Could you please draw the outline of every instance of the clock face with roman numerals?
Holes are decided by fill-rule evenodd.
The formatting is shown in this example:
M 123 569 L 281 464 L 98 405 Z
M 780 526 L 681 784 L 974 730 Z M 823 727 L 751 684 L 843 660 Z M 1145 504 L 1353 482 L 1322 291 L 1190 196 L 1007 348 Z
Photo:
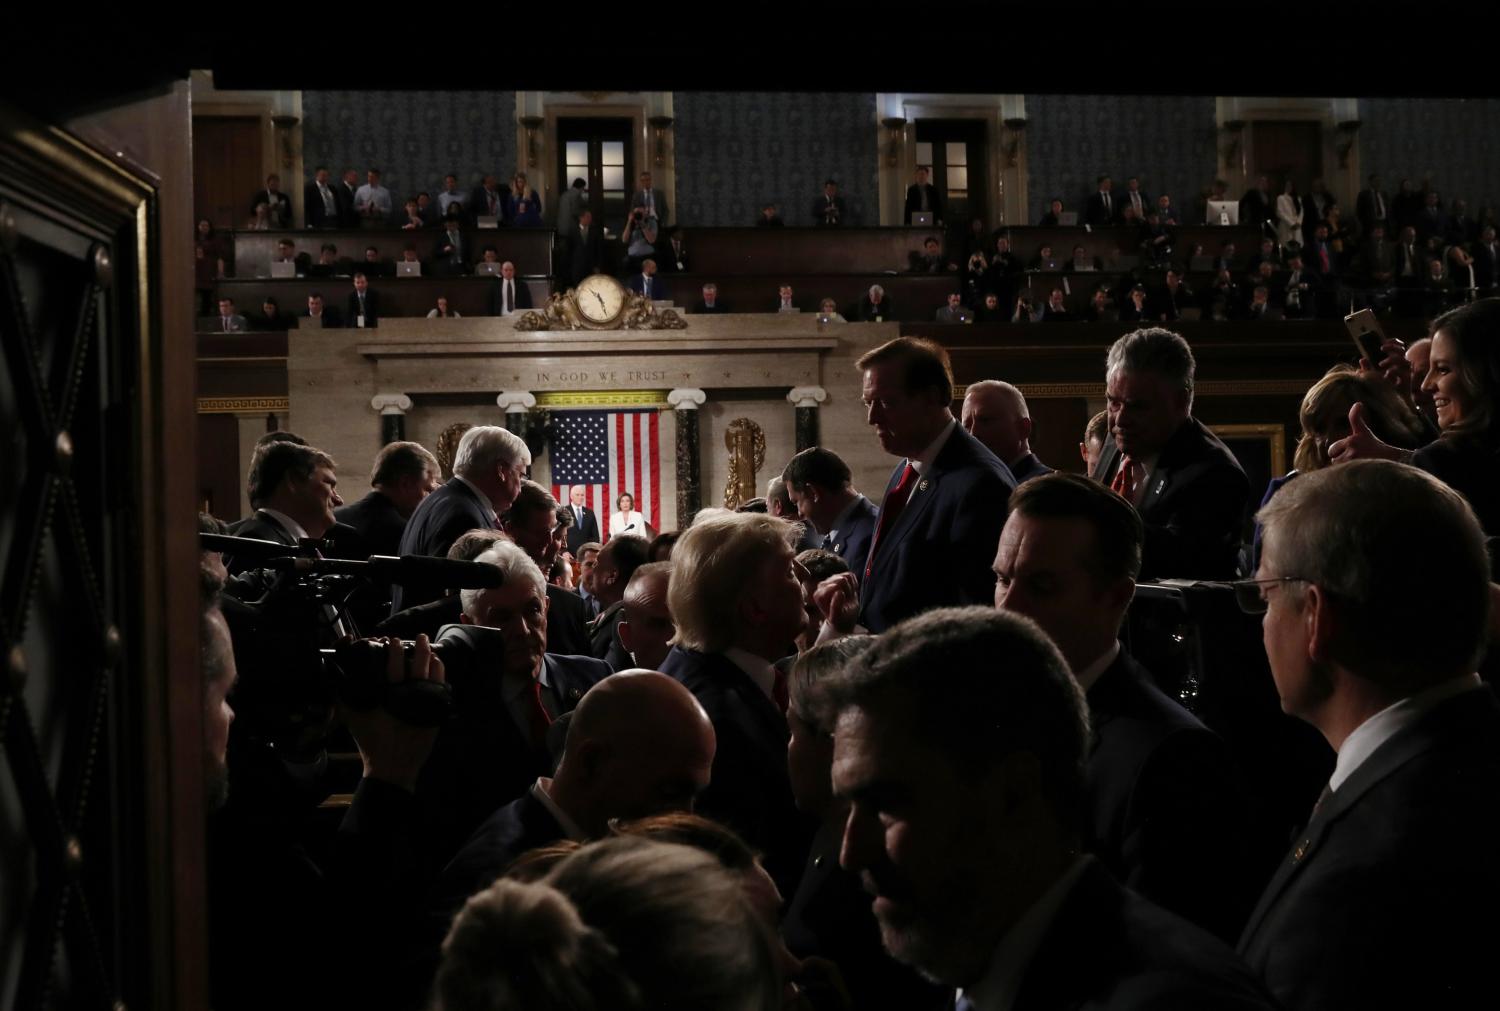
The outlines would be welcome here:
M 618 319 L 626 303 L 626 289 L 615 278 L 602 274 L 594 274 L 582 280 L 575 288 L 575 295 L 579 313 L 586 323 L 595 327 L 606 327 Z

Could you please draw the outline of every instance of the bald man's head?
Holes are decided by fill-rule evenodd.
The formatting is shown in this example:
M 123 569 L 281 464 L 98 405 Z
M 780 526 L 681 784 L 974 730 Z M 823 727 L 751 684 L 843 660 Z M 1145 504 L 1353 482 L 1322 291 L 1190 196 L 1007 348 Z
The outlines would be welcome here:
M 550 790 L 552 798 L 592 837 L 604 836 L 611 818 L 631 819 L 672 811 L 692 811 L 694 797 L 708 785 L 717 742 L 711 721 L 692 693 L 674 679 L 654 671 L 631 669 L 607 677 L 588 691 L 573 712 L 563 756 Z
M 623 611 L 617 628 L 621 644 L 639 666 L 648 669 L 659 669 L 669 651 L 675 628 L 667 603 L 667 590 L 672 567 L 670 561 L 645 564 L 635 571 L 625 589 Z
M 962 408 L 961 421 L 965 429 L 1008 465 L 1016 462 L 1030 452 L 1029 441 L 1032 426 L 1024 396 L 1012 384 L 994 380 L 986 380 L 968 386 Z

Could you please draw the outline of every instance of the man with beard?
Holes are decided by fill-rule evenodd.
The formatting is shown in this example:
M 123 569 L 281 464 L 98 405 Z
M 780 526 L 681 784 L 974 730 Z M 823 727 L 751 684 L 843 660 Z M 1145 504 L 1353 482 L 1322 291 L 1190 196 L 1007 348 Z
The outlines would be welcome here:
M 862 875 L 887 951 L 936 982 L 959 988 L 956 1009 L 1093 1007 L 1110 1009 L 1175 1007 L 1270 1008 L 1259 983 L 1225 944 L 1121 887 L 1080 845 L 1084 758 L 1089 736 L 1086 703 L 1062 656 L 1035 624 L 1017 616 L 974 608 L 934 610 L 893 627 L 872 648 L 826 678 L 825 715 L 834 725 L 833 790 L 851 804 L 840 859 L 844 868 Z M 942 672 L 943 691 L 932 691 L 933 672 Z

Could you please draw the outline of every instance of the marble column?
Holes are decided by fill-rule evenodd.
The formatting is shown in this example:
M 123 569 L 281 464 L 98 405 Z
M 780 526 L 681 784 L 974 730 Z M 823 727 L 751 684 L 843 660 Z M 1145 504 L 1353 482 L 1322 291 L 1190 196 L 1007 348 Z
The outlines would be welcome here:
M 496 399 L 497 404 L 505 413 L 505 428 L 527 442 L 529 432 L 528 413 L 530 409 L 536 406 L 536 398 L 532 393 L 525 391 L 506 391 L 500 393 Z
M 381 446 L 398 441 L 404 441 L 405 437 L 404 420 L 406 411 L 410 410 L 413 404 L 410 397 L 401 393 L 381 393 L 374 396 L 371 401 L 371 407 L 381 414 Z
M 669 391 L 667 398 L 674 411 L 676 426 L 676 454 L 677 529 L 685 530 L 701 506 L 698 408 L 707 401 L 704 390 L 693 388 L 680 388 Z
M 819 444 L 819 405 L 828 398 L 826 390 L 820 386 L 804 386 L 792 388 L 787 395 L 787 400 L 795 406 L 795 445 L 798 452 Z

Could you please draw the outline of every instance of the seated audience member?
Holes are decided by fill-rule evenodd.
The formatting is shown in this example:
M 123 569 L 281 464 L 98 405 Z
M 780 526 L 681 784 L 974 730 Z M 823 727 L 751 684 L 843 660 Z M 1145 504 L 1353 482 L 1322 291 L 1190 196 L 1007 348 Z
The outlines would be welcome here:
M 1018 484 L 1052 472 L 1052 468 L 1046 466 L 1031 452 L 1029 441 L 1032 430 L 1032 422 L 1027 404 L 1021 392 L 1012 384 L 995 380 L 983 380 L 967 386 L 960 419 L 962 427 L 1007 465 Z
M 683 229 L 679 226 L 673 226 L 668 233 L 668 242 L 659 249 L 659 260 L 665 272 L 685 273 L 691 270 L 691 259 L 686 248 Z
M 1101 258 L 1088 256 L 1085 247 L 1081 245 L 1074 245 L 1070 259 L 1062 267 L 1063 273 L 1099 272 L 1103 270 L 1103 262 Z
M 912 272 L 921 273 L 944 273 L 950 266 L 942 255 L 940 243 L 937 237 L 929 236 L 924 241 L 923 249 L 920 253 L 914 252 L 910 254 L 911 268 Z
M 1118 316 L 1120 322 L 1139 322 L 1149 319 L 1148 292 L 1143 284 L 1136 283 L 1128 290 L 1126 303 L 1120 310 Z
M 324 328 L 333 328 L 340 327 L 342 323 L 337 307 L 326 305 L 322 293 L 314 292 L 308 296 L 306 312 L 299 318 L 298 326 L 309 326 L 309 321 L 315 321 Z
M 517 173 L 513 178 L 504 202 L 504 219 L 509 225 L 519 227 L 537 227 L 543 225 L 543 205 L 539 195 L 531 188 L 524 173 Z
M 767 203 L 762 208 L 760 214 L 755 223 L 756 227 L 784 227 L 784 220 L 780 217 L 778 207 L 773 203 Z
M 1215 271 L 1227 270 L 1233 272 L 1236 268 L 1237 248 L 1233 241 L 1227 240 L 1222 243 L 1219 254 L 1214 258 L 1213 267 Z
M 862 298 L 857 311 L 858 319 L 862 322 L 879 322 L 892 319 L 894 315 L 894 310 L 891 306 L 883 287 L 877 284 L 871 286 Z
M 306 272 L 307 276 L 312 278 L 327 277 L 333 277 L 347 271 L 347 265 L 339 258 L 336 245 L 332 243 L 324 243 L 320 246 L 318 263 L 308 265 Z
M 975 313 L 975 320 L 982 323 L 995 322 L 1010 322 L 1010 313 L 1004 309 L 997 294 L 993 292 L 987 292 L 983 296 L 979 306 Z
M 344 504 L 337 492 L 336 464 L 326 453 L 312 447 L 286 441 L 275 441 L 259 449 L 252 459 L 254 515 L 232 527 L 235 536 L 271 541 L 294 547 L 302 539 L 322 539 L 336 521 L 334 510 Z M 230 576 L 258 567 L 252 556 L 226 556 L 223 561 Z
M 1242 311 L 1244 319 L 1258 321 L 1272 321 L 1284 319 L 1282 311 L 1270 303 L 1270 290 L 1265 284 L 1257 284 L 1252 290 L 1250 300 Z
M 1083 320 L 1089 322 L 1113 322 L 1119 320 L 1119 311 L 1112 301 L 1110 289 L 1104 285 L 1099 285 L 1091 294 L 1089 303 L 1082 315 Z
M 237 313 L 232 298 L 222 297 L 217 300 L 218 310 L 218 325 L 213 329 L 218 332 L 244 332 L 249 329 L 248 324 L 244 316 Z
M 1107 357 L 1106 396 L 1113 441 L 1106 446 L 1092 474 L 1135 505 L 1146 527 L 1142 574 L 1143 579 L 1179 578 L 1220 580 L 1233 578 L 1248 496 L 1248 480 L 1234 455 L 1208 428 L 1191 416 L 1195 362 L 1187 342 L 1174 332 L 1149 327 L 1126 335 L 1114 343 Z
M 775 662 L 789 655 L 806 624 L 800 573 L 790 544 L 792 528 L 771 516 L 751 514 L 725 514 L 695 521 L 674 547 L 667 602 L 677 627 L 677 640 L 660 668 L 692 690 L 713 721 L 718 741 L 711 783 L 700 799 L 698 811 L 729 825 L 765 854 L 766 867 L 780 887 L 787 888 L 801 872 L 811 829 L 793 805 L 786 765 L 786 673 Z
M 665 674 L 632 669 L 600 680 L 585 693 L 570 717 L 563 752 L 553 776 L 537 778 L 522 794 L 488 816 L 444 870 L 437 886 L 432 911 L 445 929 L 465 900 L 500 878 L 515 858 L 529 850 L 564 839 L 582 842 L 607 837 L 611 820 L 640 818 L 672 811 L 691 811 L 695 797 L 707 786 L 716 746 L 714 729 L 701 705 L 686 688 Z
M 1183 280 L 1181 272 L 1174 268 L 1168 268 L 1165 273 L 1163 286 L 1156 290 L 1148 302 L 1146 312 L 1152 321 L 1174 322 L 1181 319 L 1183 309 L 1191 307 L 1194 302 L 1193 292 Z
M 468 250 L 465 238 L 462 233 L 460 219 L 456 213 L 444 220 L 434 241 L 431 257 L 434 267 L 452 276 L 460 275 L 466 272 Z
M 831 728 L 820 721 L 816 697 L 822 680 L 873 645 L 873 636 L 850 636 L 818 646 L 795 661 L 790 678 L 788 762 L 794 796 L 799 809 L 820 823 L 802 878 L 782 920 L 782 932 L 789 950 L 799 958 L 827 958 L 837 966 L 856 1008 L 898 1007 L 912 1011 L 948 1011 L 953 995 L 891 959 L 882 946 L 880 930 L 859 877 L 839 867 L 839 855 L 850 804 L 834 798 L 830 787 L 834 742 Z
M 1487 534 L 1500 537 L 1500 469 L 1496 466 L 1500 447 L 1500 428 L 1493 413 L 1500 394 L 1500 299 L 1489 298 L 1455 309 L 1435 319 L 1431 325 L 1430 366 L 1421 388 L 1432 395 L 1436 420 L 1442 437 L 1415 452 L 1384 443 L 1372 429 L 1367 411 L 1359 404 L 1349 412 L 1351 436 L 1329 446 L 1328 455 L 1335 463 L 1364 458 L 1380 458 L 1407 462 L 1435 476 L 1465 497 Z M 1394 356 L 1403 365 L 1407 364 L 1399 354 Z
M 824 323 L 847 323 L 847 319 L 839 312 L 835 300 L 826 297 L 820 304 L 819 313 L 819 322 Z
M 668 605 L 668 594 L 671 563 L 667 561 L 645 563 L 636 568 L 625 587 L 623 605 L 616 628 L 617 639 L 634 666 L 654 671 L 661 666 L 670 650 L 676 631 Z
M 957 292 L 950 292 L 947 298 L 947 304 L 936 311 L 935 321 L 941 323 L 967 323 L 972 322 L 972 313 L 962 302 L 962 295 Z
M 1087 753 L 1090 731 L 1085 699 L 1064 658 L 1032 621 L 989 609 L 940 609 L 903 622 L 859 656 L 821 680 L 820 722 L 833 727 L 832 796 L 850 806 L 840 860 L 845 869 L 862 875 L 887 952 L 937 983 L 960 989 L 956 1007 L 982 1009 L 1011 1006 L 1016 994 L 1034 1007 L 1163 1007 L 1270 1008 L 1259 982 L 1221 941 L 1116 883 L 1100 860 L 1084 855 Z M 941 672 L 945 690 L 933 692 L 933 672 Z
M 436 458 L 417 442 L 398 441 L 389 443 L 380 450 L 372 463 L 370 482 L 372 490 L 359 500 L 334 509 L 336 521 L 357 530 L 363 555 L 398 556 L 403 532 L 409 518 L 424 499 L 439 486 L 440 468 Z
M 310 258 L 306 253 L 297 253 L 294 241 L 290 237 L 277 240 L 277 249 L 272 262 L 290 263 L 294 265 L 298 277 L 304 276 L 310 265 Z
M 817 642 L 823 620 L 816 598 L 817 588 L 825 579 L 851 571 L 850 566 L 833 551 L 822 548 L 809 548 L 798 552 L 796 560 L 803 570 L 802 580 L 804 595 L 804 608 L 808 617 L 808 625 L 796 640 L 796 651 L 798 655 L 805 653 Z
M 1303 258 L 1300 252 L 1295 252 L 1288 256 L 1288 272 L 1283 284 L 1281 300 L 1285 317 L 1289 319 L 1311 318 L 1316 314 L 1317 304 L 1317 294 L 1321 287 L 1316 275 L 1305 269 Z
M 1084 466 L 1084 474 L 1092 476 L 1105 445 L 1109 438 L 1109 417 L 1107 411 L 1101 411 L 1090 419 L 1085 431 L 1083 441 L 1078 445 Z
M 1175 239 L 1174 231 L 1163 222 L 1159 213 L 1153 208 L 1147 215 L 1145 221 L 1138 229 L 1138 242 L 1145 266 L 1164 267 L 1170 260 Z
M 379 293 L 369 288 L 368 276 L 362 271 L 358 271 L 352 276 L 353 289 L 346 298 L 344 316 L 346 326 L 364 328 L 377 327 L 381 313 Z
M 782 474 L 775 474 L 767 480 L 765 500 L 765 512 L 790 524 L 796 529 L 797 538 L 794 545 L 796 550 L 820 547 L 821 538 L 811 525 L 801 519 L 796 502 L 791 495 Z
M 725 303 L 719 298 L 717 285 L 711 281 L 703 285 L 701 290 L 702 298 L 694 311 L 701 314 L 725 313 L 730 311 Z
M 795 312 L 799 311 L 793 300 L 794 298 L 794 293 L 791 285 L 783 284 L 778 287 L 778 301 L 775 311 L 784 312 Z
M 499 514 L 509 510 L 518 493 L 531 459 L 530 451 L 519 437 L 498 426 L 476 426 L 465 431 L 453 459 L 454 476 L 422 501 L 404 530 L 399 553 L 444 557 L 450 545 L 462 534 L 473 529 L 500 529 Z M 424 585 L 395 590 L 392 613 L 438 598 L 439 594 Z
M 631 277 L 628 286 L 629 290 L 652 300 L 665 300 L 669 297 L 666 292 L 666 286 L 657 275 L 657 265 L 655 260 L 648 257 L 641 262 L 641 271 Z
M 914 214 L 926 212 L 932 214 L 931 223 L 939 225 L 943 224 L 940 206 L 941 197 L 939 190 L 929 182 L 929 169 L 925 166 L 918 166 L 915 172 L 914 182 L 907 187 L 905 196 L 904 223 L 911 226 Z
M 1043 227 L 1058 227 L 1061 223 L 1060 218 L 1064 211 L 1064 201 L 1060 198 L 1055 197 L 1050 201 L 1048 210 L 1039 221 L 1039 225 Z
M 1050 243 L 1043 243 L 1027 265 L 1028 269 L 1039 271 L 1054 271 L 1059 270 L 1060 266 L 1054 254 L 1053 249 Z
M 814 224 L 819 227 L 836 227 L 845 223 L 845 206 L 843 198 L 839 196 L 837 183 L 832 179 L 827 179 L 824 184 L 823 194 L 814 201 L 811 212 Z
M 1434 256 L 1427 260 L 1427 269 L 1422 280 L 1422 300 L 1423 314 L 1430 316 L 1440 314 L 1454 304 L 1456 295 L 1454 283 L 1448 272 L 1445 262 L 1439 257 Z
M 996 607 L 1034 619 L 1059 648 L 1086 695 L 1092 727 L 1086 786 L 1089 813 L 1085 845 L 1122 884 L 1230 942 L 1235 940 L 1270 868 L 1251 842 L 1251 829 L 1226 745 L 1186 710 L 1159 690 L 1152 676 L 1122 648 L 1118 635 L 1134 592 L 1144 532 L 1138 515 L 1117 494 L 1079 475 L 1055 475 L 1022 485 L 1012 497 L 1011 510 L 996 555 Z
M 1283 488 L 1257 516 L 1264 528 L 1264 548 L 1255 579 L 1236 584 L 1243 607 L 1263 615 L 1265 645 L 1283 709 L 1318 728 L 1338 755 L 1334 771 L 1307 825 L 1267 887 L 1240 940 L 1239 950 L 1284 1006 L 1296 1011 L 1341 1007 L 1486 1007 L 1500 1000 L 1485 931 L 1474 929 L 1500 902 L 1500 874 L 1492 857 L 1500 839 L 1500 709 L 1474 672 L 1489 626 L 1491 577 L 1483 531 L 1462 497 L 1424 472 L 1385 461 L 1365 461 L 1307 474 Z M 1391 635 L 1393 614 L 1417 634 Z M 1442 559 L 1442 578 L 1432 578 L 1433 559 Z M 1411 550 L 1413 532 L 1419 532 L 1423 550 Z
M 1200 299 L 1200 305 L 1204 319 L 1225 320 L 1239 317 L 1242 311 L 1240 290 L 1228 267 L 1218 270 L 1213 284 L 1205 289 Z
M 598 554 L 595 564 L 591 591 L 601 611 L 589 626 L 588 653 L 609 663 L 612 669 L 617 670 L 632 666 L 627 649 L 617 636 L 618 624 L 623 618 L 623 602 L 624 592 L 634 572 L 648 561 L 649 540 L 642 536 L 623 534 L 611 537 Z
M 447 296 L 439 295 L 436 300 L 436 304 L 434 308 L 428 311 L 427 318 L 461 318 L 462 314 L 449 308 Z
M 1260 263 L 1271 263 L 1273 271 L 1280 266 L 1280 255 L 1274 239 L 1268 237 L 1261 240 L 1259 251 L 1250 258 L 1246 265 L 1247 274 L 1251 276 L 1259 276 Z
M 546 582 L 531 556 L 517 545 L 501 539 L 474 560 L 498 567 L 504 579 L 502 587 L 460 590 L 461 624 L 445 626 L 438 639 L 446 651 L 470 654 L 470 663 L 449 663 L 449 681 L 453 688 L 453 716 L 440 730 L 437 744 L 418 784 L 418 796 L 429 824 L 425 846 L 429 858 L 446 863 L 487 817 L 525 792 L 539 776 L 551 774 L 554 762 L 548 747 L 548 726 L 574 708 L 590 687 L 612 673 L 604 662 L 583 655 L 561 656 L 545 652 L 549 604 Z
M 296 324 L 295 317 L 281 311 L 277 299 L 273 296 L 268 295 L 263 298 L 260 312 L 249 319 L 251 330 L 266 331 L 282 331 L 294 328 Z
M 534 304 L 530 289 L 526 282 L 518 277 L 514 263 L 508 260 L 501 263 L 499 278 L 489 285 L 488 302 L 489 316 L 509 316 L 522 311 L 532 309 Z
M 292 210 L 289 196 L 280 190 L 280 177 L 274 173 L 267 177 L 265 187 L 254 195 L 250 203 L 252 214 L 256 213 L 259 207 L 265 206 L 264 218 L 268 229 L 286 229 L 292 227 Z
M 852 487 L 850 468 L 836 453 L 821 447 L 811 447 L 796 454 L 781 473 L 785 487 L 799 517 L 821 536 L 819 547 L 833 552 L 845 561 L 851 571 L 862 574 L 875 528 L 878 510 L 876 505 Z
M 372 244 L 364 249 L 364 258 L 360 265 L 360 269 L 369 277 L 377 278 L 394 276 L 395 272 L 394 263 L 382 258 L 378 248 Z
M 708 854 L 684 846 L 618 837 L 587 846 L 561 859 L 540 881 L 525 883 L 503 879 L 468 901 L 443 944 L 443 959 L 435 988 L 438 1011 L 486 1011 L 513 1008 L 564 1008 L 639 1011 L 661 1008 L 691 1008 L 700 1011 L 737 1011 L 780 1007 L 782 985 L 771 939 L 741 880 Z
M 557 522 L 558 504 L 548 491 L 536 482 L 523 480 L 510 507 L 502 514 L 501 527 L 510 539 L 530 557 L 542 574 L 549 572 L 564 543 L 564 535 Z M 587 656 L 591 654 L 587 625 L 588 619 L 583 601 L 577 594 L 550 585 L 545 589 L 548 604 L 546 649 L 548 653 L 566 656 Z
M 400 258 L 397 262 L 403 264 L 420 264 L 421 261 L 414 243 L 408 242 L 403 247 Z
M 1042 317 L 1042 322 L 1072 322 L 1077 318 L 1068 308 L 1066 301 L 1066 295 L 1062 288 L 1054 288 L 1049 294 L 1047 303 L 1043 310 Z
M 1006 465 L 962 428 L 951 412 L 952 372 L 946 351 L 931 341 L 899 337 L 863 355 L 857 363 L 863 374 L 862 398 L 882 451 L 901 460 L 888 481 L 859 590 L 860 620 L 869 631 L 880 633 L 897 621 L 933 607 L 992 600 L 995 576 L 987 563 L 1003 525 L 1007 499 L 1016 482 Z

